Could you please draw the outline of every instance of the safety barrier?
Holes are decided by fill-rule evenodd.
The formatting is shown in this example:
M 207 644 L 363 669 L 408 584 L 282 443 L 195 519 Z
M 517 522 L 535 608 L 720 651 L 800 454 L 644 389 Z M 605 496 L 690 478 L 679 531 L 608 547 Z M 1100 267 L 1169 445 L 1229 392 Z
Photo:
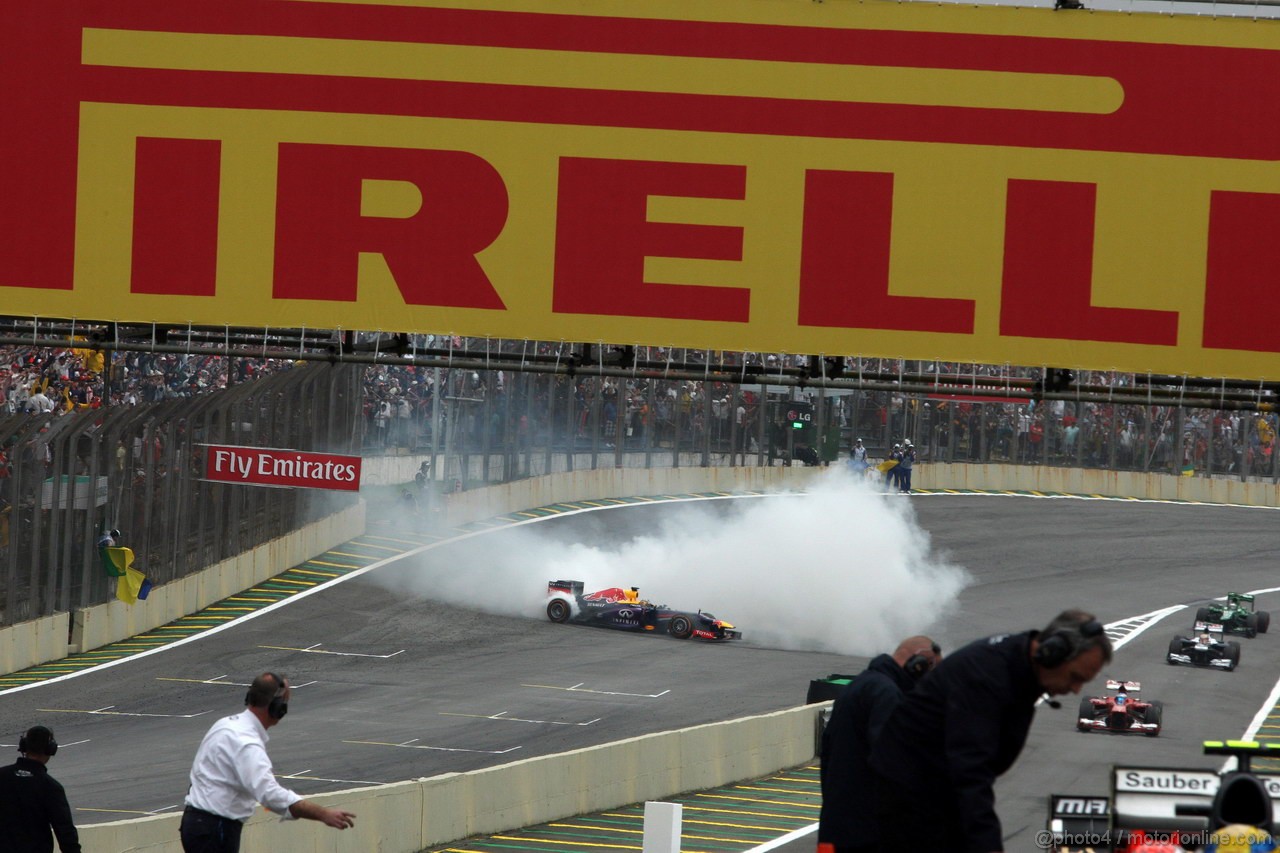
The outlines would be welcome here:
M 815 753 L 816 718 L 822 705 L 811 705 L 737 720 L 648 735 L 466 773 L 451 773 L 407 782 L 330 793 L 310 798 L 324 805 L 340 806 L 359 815 L 355 829 L 339 834 L 313 821 L 287 827 L 269 813 L 259 812 L 245 827 L 242 845 L 245 849 L 286 850 L 296 853 L 378 850 L 382 853 L 411 853 L 473 835 L 493 833 L 754 778 L 810 761 Z M 180 815 L 172 814 L 80 827 L 81 842 L 85 850 L 128 850 L 132 853 L 180 853 L 178 830 Z

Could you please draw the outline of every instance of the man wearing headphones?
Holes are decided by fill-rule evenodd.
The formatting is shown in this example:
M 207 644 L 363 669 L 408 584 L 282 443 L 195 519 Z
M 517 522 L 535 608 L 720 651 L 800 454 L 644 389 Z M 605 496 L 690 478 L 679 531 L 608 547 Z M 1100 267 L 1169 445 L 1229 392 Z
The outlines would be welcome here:
M 81 847 L 63 786 L 47 773 L 46 764 L 56 754 L 58 746 L 51 729 L 36 725 L 20 737 L 18 748 L 20 756 L 15 764 L 0 769 L 0 835 L 3 839 L 3 848 L 14 853 L 52 853 L 54 836 L 62 853 L 80 853 Z
M 954 652 L 912 691 L 906 694 L 872 746 L 869 762 L 881 794 L 878 812 L 882 850 L 949 850 L 958 853 L 996 853 L 1003 850 L 1002 829 L 995 811 L 994 782 L 1014 764 L 1023 747 L 1040 697 L 1077 693 L 1112 659 L 1111 642 L 1093 615 L 1072 609 L 1058 615 L 1042 631 L 1000 635 L 977 641 Z
M 354 813 L 318 805 L 283 787 L 276 781 L 266 751 L 267 729 L 277 725 L 287 712 L 291 690 L 283 677 L 267 671 L 254 679 L 245 697 L 246 710 L 238 714 L 222 718 L 211 727 L 201 742 L 193 763 L 180 831 L 184 853 L 238 853 L 242 825 L 251 817 L 257 803 L 285 819 L 300 818 L 320 821 L 338 830 L 354 826 Z
M 882 654 L 871 660 L 864 672 L 855 677 L 836 699 L 822 737 L 820 771 L 822 800 L 817 842 L 833 844 L 837 853 L 873 853 L 878 849 L 879 833 L 876 816 L 877 791 L 866 761 L 872 744 L 904 695 L 941 660 L 941 650 L 937 643 L 925 636 L 913 636 L 902 641 L 893 654 Z

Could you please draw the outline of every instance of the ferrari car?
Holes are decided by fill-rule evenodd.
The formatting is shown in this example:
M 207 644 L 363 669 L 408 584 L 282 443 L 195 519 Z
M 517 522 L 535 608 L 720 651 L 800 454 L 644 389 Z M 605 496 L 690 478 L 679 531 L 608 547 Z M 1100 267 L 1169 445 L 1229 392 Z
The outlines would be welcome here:
M 638 588 L 610 588 L 584 594 L 584 582 L 575 580 L 554 580 L 548 582 L 548 599 L 546 610 L 549 620 L 558 623 L 570 622 L 639 632 L 666 633 L 680 639 L 697 638 L 716 641 L 740 639 L 742 634 L 730 623 L 701 610 L 690 612 L 673 609 L 666 605 L 657 605 L 639 598 Z
M 1083 732 L 1101 730 L 1119 734 L 1142 734 L 1152 737 L 1158 736 L 1161 730 L 1162 705 L 1158 702 L 1142 702 L 1129 694 L 1140 692 L 1141 686 L 1139 682 L 1107 680 L 1106 690 L 1116 691 L 1113 695 L 1081 698 L 1076 729 Z
M 1170 641 L 1166 660 L 1171 665 L 1186 664 L 1195 666 L 1216 668 L 1232 671 L 1239 665 L 1241 650 L 1239 642 L 1224 640 L 1222 624 L 1196 621 L 1192 636 L 1176 636 Z
M 1268 633 L 1270 619 L 1269 612 L 1255 610 L 1253 594 L 1228 592 L 1225 602 L 1213 602 L 1206 606 L 1198 608 L 1195 621 L 1221 624 L 1226 634 L 1241 634 L 1251 639 L 1259 633 Z

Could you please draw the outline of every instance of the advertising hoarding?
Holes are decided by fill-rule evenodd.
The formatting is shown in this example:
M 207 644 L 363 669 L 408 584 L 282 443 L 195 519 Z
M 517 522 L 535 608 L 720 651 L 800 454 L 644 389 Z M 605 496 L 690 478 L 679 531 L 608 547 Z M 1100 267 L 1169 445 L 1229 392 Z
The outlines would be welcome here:
M 218 445 L 207 445 L 205 449 L 205 480 L 244 485 L 303 488 L 347 491 L 359 491 L 362 457 L 281 449 Z
M 10 132 L 0 135 L 0 304 L 11 314 L 216 325 L 337 328 L 1081 367 L 1280 379 L 1280 300 L 1274 299 L 1280 228 L 1280 22 L 878 2 L 816 4 L 800 0 L 583 0 L 423 0 L 397 3 L 308 0 L 11 1 L 0 7 L 0 92 Z

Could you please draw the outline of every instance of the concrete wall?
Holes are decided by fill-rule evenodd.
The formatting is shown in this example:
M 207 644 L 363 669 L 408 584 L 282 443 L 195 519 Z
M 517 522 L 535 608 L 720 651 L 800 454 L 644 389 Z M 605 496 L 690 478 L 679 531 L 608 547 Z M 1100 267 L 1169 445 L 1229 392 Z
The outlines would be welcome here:
M 47 617 L 0 628 L 0 672 L 10 673 L 47 661 L 60 659 L 67 656 L 70 628 L 70 613 L 60 612 Z
M 1236 478 L 1183 477 L 1164 474 L 1039 466 L 995 465 L 953 463 L 918 465 L 913 476 L 913 485 L 922 488 L 937 488 L 1047 491 L 1170 500 L 1182 500 L 1280 507 L 1280 486 L 1258 481 L 1243 482 Z
M 363 533 L 365 525 L 365 507 L 362 503 L 187 577 L 155 587 L 146 600 L 131 606 L 117 599 L 72 613 L 60 613 L 0 629 L 0 668 L 5 674 L 128 638 L 197 611 L 280 573 Z
M 241 849 L 320 853 L 332 851 L 378 851 L 382 853 L 411 853 L 476 834 L 489 834 L 758 777 L 811 760 L 815 753 L 817 718 L 823 705 L 812 705 L 728 722 L 659 733 L 467 773 L 452 773 L 409 782 L 330 793 L 311 798 L 322 804 L 341 807 L 357 814 L 356 828 L 341 833 L 310 821 L 284 823 L 262 810 L 245 826 Z M 178 835 L 179 814 L 173 814 L 80 827 L 81 843 L 86 851 L 131 851 L 135 853 L 181 853 Z

